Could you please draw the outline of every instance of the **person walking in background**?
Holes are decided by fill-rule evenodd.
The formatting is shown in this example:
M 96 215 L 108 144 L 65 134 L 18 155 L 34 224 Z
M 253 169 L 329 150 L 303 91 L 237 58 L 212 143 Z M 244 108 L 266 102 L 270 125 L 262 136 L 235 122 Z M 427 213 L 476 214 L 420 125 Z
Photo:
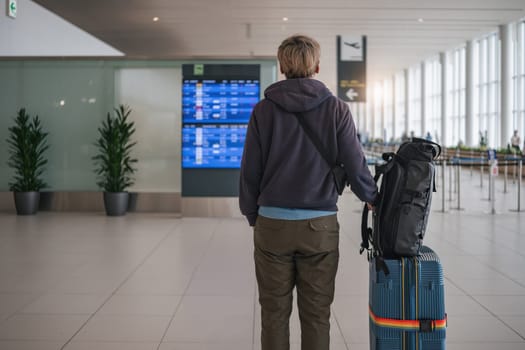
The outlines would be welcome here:
M 338 260 L 339 226 L 336 215 L 338 195 L 330 168 L 300 124 L 298 117 L 314 132 L 336 164 L 336 159 L 344 164 L 352 191 L 371 207 L 377 196 L 377 187 L 370 173 L 358 139 L 355 125 L 347 104 L 333 95 L 322 82 L 311 78 L 319 71 L 320 47 L 315 39 L 299 35 L 286 38 L 278 48 L 278 58 L 281 71 L 287 79 L 273 84 L 265 90 L 265 98 L 255 106 L 249 122 L 241 165 L 239 205 L 250 226 L 254 226 L 254 255 L 262 324 L 261 340 L 262 350 L 289 350 L 289 320 L 292 309 L 292 291 L 297 288 L 298 308 L 301 325 L 301 350 L 329 350 L 330 306 L 333 301 Z
M 517 153 L 521 153 L 520 146 L 521 142 L 520 138 L 518 134 L 518 130 L 514 130 L 514 133 L 512 137 L 511 138 L 511 146 L 516 152 Z

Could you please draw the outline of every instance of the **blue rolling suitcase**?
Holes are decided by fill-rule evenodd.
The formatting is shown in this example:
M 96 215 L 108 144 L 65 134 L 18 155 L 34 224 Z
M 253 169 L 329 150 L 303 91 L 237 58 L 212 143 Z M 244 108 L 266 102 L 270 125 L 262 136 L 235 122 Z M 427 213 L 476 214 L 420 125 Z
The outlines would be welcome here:
M 430 248 L 422 246 L 420 256 L 395 259 L 389 259 L 379 260 L 375 258 L 370 261 L 369 303 L 370 323 L 370 349 L 375 350 L 442 350 L 446 348 L 445 340 L 446 330 L 446 316 L 444 302 L 444 282 L 442 268 L 437 255 Z

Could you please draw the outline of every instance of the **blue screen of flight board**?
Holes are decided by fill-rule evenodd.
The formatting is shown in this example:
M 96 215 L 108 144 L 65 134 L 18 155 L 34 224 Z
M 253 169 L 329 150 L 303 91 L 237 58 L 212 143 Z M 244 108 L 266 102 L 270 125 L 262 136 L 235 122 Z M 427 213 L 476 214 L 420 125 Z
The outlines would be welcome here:
M 220 124 L 216 125 L 208 124 L 184 124 L 182 130 L 182 168 L 239 168 L 240 166 L 247 129 L 247 124 Z
M 259 100 L 260 90 L 259 80 L 239 79 L 186 79 L 183 80 L 182 99 L 182 114 L 183 123 L 229 123 L 233 124 L 244 123 L 248 123 L 253 108 Z

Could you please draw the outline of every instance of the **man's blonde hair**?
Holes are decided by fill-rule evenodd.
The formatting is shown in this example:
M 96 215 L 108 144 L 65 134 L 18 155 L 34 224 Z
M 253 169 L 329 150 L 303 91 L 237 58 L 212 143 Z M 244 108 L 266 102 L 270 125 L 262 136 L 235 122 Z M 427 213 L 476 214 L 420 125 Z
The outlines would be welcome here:
M 320 58 L 320 45 L 315 39 L 302 35 L 295 35 L 285 39 L 278 48 L 278 58 L 281 68 L 282 73 L 289 79 L 292 78 L 308 78 L 314 75 L 319 64 Z

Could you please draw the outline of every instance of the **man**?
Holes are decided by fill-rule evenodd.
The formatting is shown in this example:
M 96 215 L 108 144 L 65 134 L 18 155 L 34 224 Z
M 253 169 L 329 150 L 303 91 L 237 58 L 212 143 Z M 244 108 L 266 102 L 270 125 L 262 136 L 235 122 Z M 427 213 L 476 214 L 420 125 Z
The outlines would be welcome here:
M 514 130 L 514 133 L 512 137 L 511 138 L 511 145 L 514 150 L 518 153 L 521 153 L 520 146 L 521 143 L 520 138 L 518 134 L 518 130 Z
M 299 116 L 317 136 L 331 156 L 335 165 L 336 159 L 344 164 L 352 190 L 363 201 L 373 204 L 378 190 L 369 171 L 357 137 L 356 129 L 347 104 L 331 94 L 324 84 L 311 78 L 319 71 L 320 46 L 314 39 L 304 36 L 293 36 L 284 40 L 277 51 L 280 69 L 287 79 L 276 83 L 266 89 L 265 98 L 255 106 L 249 122 L 241 168 L 239 208 L 254 228 L 255 263 L 261 308 L 262 328 L 261 338 L 262 350 L 289 350 L 289 319 L 292 309 L 292 290 L 297 287 L 298 309 L 301 322 L 302 350 L 329 350 L 330 306 L 333 300 L 338 258 L 339 225 L 336 217 L 338 195 L 328 162 L 323 158 L 298 121 Z

